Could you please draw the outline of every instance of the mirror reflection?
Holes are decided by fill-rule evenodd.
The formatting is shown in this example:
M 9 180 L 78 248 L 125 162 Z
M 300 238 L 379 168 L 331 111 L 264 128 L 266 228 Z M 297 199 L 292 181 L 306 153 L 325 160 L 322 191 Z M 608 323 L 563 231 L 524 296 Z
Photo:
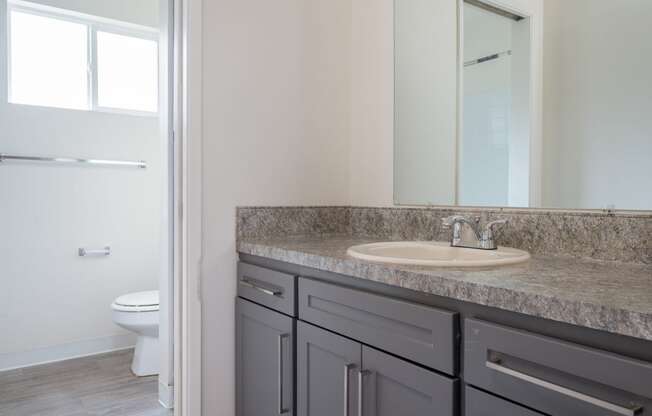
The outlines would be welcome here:
M 652 2 L 644 0 L 509 0 L 491 1 L 469 0 L 395 0 L 395 202 L 399 204 L 591 209 L 652 210 L 652 192 L 648 189 L 652 176 L 652 119 L 647 116 L 652 108 L 652 83 L 649 70 L 652 59 L 651 33 Z

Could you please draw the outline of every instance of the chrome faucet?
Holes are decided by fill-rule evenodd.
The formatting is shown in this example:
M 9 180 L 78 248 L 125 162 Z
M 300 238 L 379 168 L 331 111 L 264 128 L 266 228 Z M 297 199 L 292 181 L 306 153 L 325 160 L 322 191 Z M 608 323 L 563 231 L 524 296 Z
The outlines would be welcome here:
M 476 217 L 472 220 L 463 216 L 457 215 L 442 218 L 442 224 L 444 228 L 452 228 L 452 233 L 451 246 L 456 247 L 472 248 L 476 249 L 491 250 L 497 249 L 494 236 L 496 226 L 508 224 L 508 220 L 503 219 L 487 223 L 482 229 L 480 226 L 480 218 Z

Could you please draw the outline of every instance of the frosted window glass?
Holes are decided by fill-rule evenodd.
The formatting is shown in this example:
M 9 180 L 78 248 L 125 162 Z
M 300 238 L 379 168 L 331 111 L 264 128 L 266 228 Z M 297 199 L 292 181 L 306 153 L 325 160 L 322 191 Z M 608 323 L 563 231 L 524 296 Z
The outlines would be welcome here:
M 88 110 L 88 62 L 87 25 L 15 11 L 11 11 L 10 16 L 11 31 L 10 86 L 10 101 L 14 103 Z
M 97 35 L 98 95 L 98 105 L 102 107 L 126 109 L 149 112 L 156 112 L 158 107 L 158 46 L 156 41 L 98 31 Z

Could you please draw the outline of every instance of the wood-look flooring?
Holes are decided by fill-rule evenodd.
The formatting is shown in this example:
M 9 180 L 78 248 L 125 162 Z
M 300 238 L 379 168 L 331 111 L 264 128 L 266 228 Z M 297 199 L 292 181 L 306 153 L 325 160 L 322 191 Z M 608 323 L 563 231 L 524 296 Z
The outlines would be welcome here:
M 133 349 L 76 359 L 4 372 L 0 372 L 0 416 L 172 416 L 173 412 L 162 407 L 158 402 L 157 377 L 136 377 L 130 372 Z

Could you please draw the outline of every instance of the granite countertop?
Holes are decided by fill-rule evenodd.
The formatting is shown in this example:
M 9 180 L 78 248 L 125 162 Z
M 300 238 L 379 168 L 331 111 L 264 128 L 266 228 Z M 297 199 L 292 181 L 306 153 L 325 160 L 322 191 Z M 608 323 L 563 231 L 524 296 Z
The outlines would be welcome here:
M 441 268 L 370 263 L 347 256 L 346 249 L 353 245 L 381 241 L 377 239 L 366 239 L 347 236 L 335 236 L 305 237 L 289 236 L 274 238 L 253 238 L 241 239 L 236 247 L 239 252 L 382 283 L 394 286 L 488 306 L 641 339 L 652 340 L 652 265 L 566 258 L 534 256 L 529 262 L 512 266 L 470 269 Z

